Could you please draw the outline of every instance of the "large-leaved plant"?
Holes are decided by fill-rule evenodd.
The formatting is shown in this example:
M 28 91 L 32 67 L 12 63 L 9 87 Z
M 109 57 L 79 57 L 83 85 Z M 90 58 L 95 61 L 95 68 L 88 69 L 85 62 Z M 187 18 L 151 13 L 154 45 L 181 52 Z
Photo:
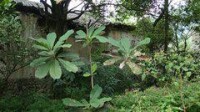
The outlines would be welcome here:
M 84 74 L 85 77 L 91 77 L 91 86 L 93 89 L 94 83 L 94 78 L 93 78 L 97 69 L 97 64 L 92 62 L 92 48 L 93 42 L 97 40 L 102 43 L 104 43 L 108 41 L 107 38 L 106 39 L 103 35 L 102 37 L 101 34 L 104 30 L 105 28 L 105 26 L 101 26 L 97 28 L 96 28 L 93 26 L 92 25 L 89 29 L 87 28 L 86 27 L 86 32 L 85 32 L 81 30 L 77 31 L 76 33 L 77 33 L 76 37 L 77 41 L 81 41 L 83 42 L 83 46 L 89 48 L 87 49 L 88 51 L 89 58 L 88 56 L 89 61 L 90 71 Z
M 147 44 L 150 43 L 150 38 L 146 38 L 135 45 L 135 46 L 131 44 L 132 39 L 130 38 L 122 38 L 118 40 L 111 38 L 108 39 L 108 43 L 109 43 L 116 48 L 116 55 L 109 54 L 111 55 L 108 55 L 112 57 L 112 58 L 104 62 L 104 65 L 112 65 L 117 62 L 120 62 L 119 68 L 121 69 L 124 68 L 125 65 L 128 65 L 132 72 L 137 75 L 142 73 L 142 70 L 140 66 L 136 63 L 137 57 L 137 56 L 141 53 L 137 51 L 138 46 L 139 47 Z
M 43 78 L 48 75 L 48 72 L 52 78 L 55 79 L 60 79 L 62 74 L 62 67 L 68 71 L 71 72 L 76 72 L 78 71 L 78 67 L 73 63 L 68 60 L 73 60 L 79 57 L 78 56 L 78 55 L 67 52 L 62 51 L 61 49 L 65 48 L 69 48 L 73 45 L 69 44 L 66 44 L 65 42 L 74 31 L 72 30 L 70 30 L 68 31 L 56 41 L 57 37 L 55 33 L 50 33 L 48 34 L 46 39 L 44 38 L 40 38 L 35 40 L 36 42 L 34 46 L 38 51 L 38 53 L 39 57 L 33 61 L 32 62 L 30 65 L 33 67 L 36 67 L 35 76 L 40 79 Z
M 89 102 L 84 99 L 80 101 L 75 100 L 70 98 L 66 98 L 62 100 L 64 104 L 64 105 L 72 107 L 78 107 L 93 108 L 99 108 L 103 106 L 105 102 L 107 102 L 111 100 L 111 98 L 110 97 L 106 97 L 100 98 L 100 96 L 102 92 L 102 88 L 99 86 L 97 85 L 96 84 L 90 93 L 90 98 Z

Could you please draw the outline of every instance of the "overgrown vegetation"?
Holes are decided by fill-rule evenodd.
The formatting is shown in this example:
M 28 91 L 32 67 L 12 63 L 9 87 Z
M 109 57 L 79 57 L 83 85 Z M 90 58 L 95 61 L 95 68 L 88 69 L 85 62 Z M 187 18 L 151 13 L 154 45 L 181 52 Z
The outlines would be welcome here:
M 0 82 L 1 91 L 0 98 L 0 112 L 19 112 L 23 111 L 34 112 L 198 112 L 200 109 L 200 63 L 199 52 L 194 50 L 187 45 L 191 37 L 191 44 L 198 43 L 189 32 L 199 33 L 199 4 L 198 0 L 192 0 L 178 7 L 170 6 L 169 0 L 161 1 L 133 1 L 129 0 L 120 2 L 116 4 L 102 1 L 98 4 L 87 0 L 83 1 L 85 7 L 79 12 L 73 9 L 68 9 L 71 1 L 57 1 L 51 0 L 52 6 L 49 6 L 45 1 L 41 0 L 45 8 L 45 14 L 40 14 L 46 19 L 47 27 L 50 28 L 56 26 L 53 32 L 48 32 L 46 38 L 34 38 L 33 50 L 26 46 L 27 43 L 22 35 L 23 29 L 27 26 L 22 26 L 21 21 L 13 3 L 8 0 L 3 0 L 0 4 L 0 54 L 0 78 L 2 78 Z M 72 30 L 68 23 L 84 14 L 88 12 L 90 16 L 99 14 L 99 17 L 105 14 L 106 6 L 114 6 L 117 10 L 115 19 L 118 21 L 129 18 L 133 16 L 138 19 L 136 22 L 136 30 L 125 32 L 135 35 L 132 37 L 122 35 L 118 38 L 110 35 L 107 26 L 101 25 L 96 25 L 97 21 L 91 24 L 91 20 L 84 26 L 76 28 L 72 25 Z M 29 74 L 34 74 L 33 78 L 22 79 L 10 78 L 19 70 L 26 70 L 26 65 L 30 65 L 36 71 Z M 76 42 L 84 48 L 85 57 L 81 57 L 77 54 L 68 51 L 73 51 L 74 44 L 69 42 Z M 71 12 L 79 15 L 77 17 L 70 19 L 67 14 Z M 48 24 L 54 20 L 55 25 Z M 157 5 L 161 10 L 157 12 Z M 49 13 L 47 8 L 53 12 Z M 157 4 L 162 2 L 161 6 Z M 126 12 L 124 15 L 121 11 Z

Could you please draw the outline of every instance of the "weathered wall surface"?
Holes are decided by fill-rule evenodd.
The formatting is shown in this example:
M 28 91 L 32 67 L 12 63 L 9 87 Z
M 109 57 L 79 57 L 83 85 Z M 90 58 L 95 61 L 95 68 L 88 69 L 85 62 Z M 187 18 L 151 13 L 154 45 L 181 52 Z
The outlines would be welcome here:
M 38 20 L 37 16 L 35 16 L 31 14 L 22 13 L 20 14 L 20 18 L 22 21 L 23 29 L 24 29 L 22 33 L 22 37 L 24 41 L 25 41 L 27 45 L 25 46 L 29 49 L 33 48 L 32 47 L 33 40 L 31 39 L 36 38 L 37 38 L 41 36 L 42 35 L 42 31 L 40 27 L 38 26 L 37 25 L 37 20 Z M 34 69 L 29 67 L 28 65 L 27 67 L 23 67 L 25 68 L 19 70 L 12 74 L 11 79 L 16 79 L 27 78 L 34 77 Z M 29 60 L 29 56 L 27 60 L 26 58 L 24 61 Z

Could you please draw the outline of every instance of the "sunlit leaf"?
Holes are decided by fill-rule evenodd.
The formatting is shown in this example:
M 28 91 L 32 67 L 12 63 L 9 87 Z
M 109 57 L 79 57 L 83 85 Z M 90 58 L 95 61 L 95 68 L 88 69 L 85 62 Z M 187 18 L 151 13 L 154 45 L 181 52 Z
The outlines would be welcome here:
M 87 72 L 88 73 L 84 73 L 83 76 L 86 77 L 90 77 L 91 75 L 91 74 Z
M 80 30 L 75 33 L 79 34 L 76 36 L 76 38 L 81 39 L 86 37 L 86 33 L 84 31 Z
M 93 65 L 92 63 L 91 72 L 94 73 L 97 69 L 97 64 L 95 62 Z
M 108 42 L 108 39 L 102 36 L 96 36 L 96 39 L 100 40 L 99 41 L 99 42 L 104 43 Z
M 61 68 L 58 61 L 56 60 L 55 60 L 51 62 L 50 66 L 50 70 L 49 73 L 50 71 L 50 76 L 54 79 L 60 79 L 62 73 Z
M 69 48 L 73 45 L 69 44 L 63 44 L 65 45 L 61 45 L 60 47 L 65 48 Z
M 130 61 L 126 62 L 126 63 L 130 68 L 133 73 L 137 75 L 141 74 L 142 72 L 142 68 L 138 65 Z
M 49 64 L 42 64 L 44 65 L 40 65 L 36 70 L 35 73 L 35 77 L 41 79 L 48 75 L 49 68 L 50 68 Z
M 35 48 L 41 50 L 46 50 L 47 52 L 48 48 L 47 47 L 40 45 L 35 44 L 35 45 L 32 46 Z
M 74 30 L 70 30 L 68 31 L 63 35 L 60 37 L 59 41 L 63 41 L 67 40 L 70 36 L 71 35 L 74 33 Z
M 91 37 L 92 37 L 93 33 L 94 33 L 95 27 L 93 26 L 91 26 L 88 31 L 88 36 Z
M 141 41 L 138 43 L 137 44 L 134 48 L 135 49 L 138 47 L 145 45 L 150 43 L 150 38 L 145 38 L 145 39 Z
M 49 59 L 49 57 L 41 57 L 39 58 L 38 58 L 32 61 L 30 64 L 31 67 L 36 67 L 42 64 L 44 64 L 47 59 Z
M 56 38 L 56 33 L 54 31 L 53 33 L 49 33 L 47 36 L 47 40 L 50 47 L 52 49 L 54 45 Z
M 78 67 L 74 64 L 68 61 L 61 59 L 59 59 L 59 60 L 63 66 L 67 71 L 76 73 L 78 71 Z
M 100 27 L 94 31 L 93 35 L 95 36 L 100 34 L 105 28 L 105 26 L 102 26 Z
M 102 88 L 100 86 L 96 85 L 95 85 L 90 94 L 90 99 L 98 99 L 96 98 L 100 97 L 100 95 L 102 92 Z
M 114 57 L 116 58 L 112 58 L 108 60 L 107 60 L 103 63 L 105 66 L 110 65 L 112 65 L 121 59 L 120 57 Z
M 131 49 L 131 39 L 129 38 L 121 38 L 120 43 L 122 47 L 123 45 L 123 47 L 124 50 L 122 50 L 127 52 L 125 53 L 130 53 Z

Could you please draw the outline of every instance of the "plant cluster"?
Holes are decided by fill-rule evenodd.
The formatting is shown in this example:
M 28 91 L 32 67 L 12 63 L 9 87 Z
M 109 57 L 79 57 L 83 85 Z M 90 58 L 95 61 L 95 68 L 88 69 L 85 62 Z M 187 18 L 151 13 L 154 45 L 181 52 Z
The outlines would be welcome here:
M 162 52 L 158 52 L 160 53 L 155 53 L 151 61 L 146 61 L 142 64 L 145 68 L 145 70 L 142 75 L 143 79 L 144 79 L 149 76 L 156 78 L 158 82 L 170 82 L 174 79 L 181 78 L 179 77 L 180 75 L 186 80 L 197 80 L 199 77 L 199 70 L 200 64 L 199 60 L 196 60 L 195 56 L 189 53 L 183 54 L 172 53 L 170 54 L 166 54 Z
M 63 99 L 63 103 L 67 106 L 84 107 L 91 108 L 91 107 L 95 108 L 99 108 L 103 106 L 105 102 L 109 101 L 112 99 L 104 97 L 99 99 L 99 97 L 102 92 L 102 88 L 97 85 L 94 86 L 94 75 L 96 74 L 97 70 L 97 63 L 93 62 L 92 57 L 92 52 L 93 42 L 97 40 L 102 43 L 109 43 L 115 47 L 116 47 L 118 54 L 118 56 L 114 56 L 114 58 L 106 61 L 103 65 L 109 65 L 113 64 L 118 61 L 122 61 L 119 67 L 120 69 L 124 68 L 125 64 L 128 65 L 134 74 L 140 74 L 142 73 L 142 69 L 134 62 L 137 58 L 136 53 L 137 55 L 136 49 L 141 46 L 148 44 L 150 40 L 151 39 L 147 38 L 138 43 L 137 45 L 133 47 L 131 43 L 131 39 L 127 38 L 122 38 L 119 40 L 117 40 L 110 38 L 109 39 L 105 37 L 101 36 L 104 29 L 105 29 L 105 25 L 98 28 L 94 28 L 93 26 L 87 29 L 86 28 L 86 32 L 80 30 L 76 32 L 78 34 L 74 37 L 76 37 L 77 41 L 83 41 L 83 47 L 87 47 L 88 48 L 88 52 L 89 58 L 88 56 L 89 64 L 89 72 L 84 73 L 83 76 L 86 77 L 91 77 L 91 84 L 92 90 L 90 94 L 90 99 L 88 103 L 86 100 L 81 100 L 80 102 L 73 99 L 68 99 L 70 98 Z M 39 57 L 33 61 L 30 65 L 37 68 L 36 69 L 35 76 L 40 79 L 46 77 L 49 73 L 52 78 L 55 79 L 60 79 L 62 74 L 62 68 L 70 72 L 74 72 L 74 73 L 78 71 L 78 67 L 74 64 L 72 63 L 78 56 L 64 51 L 64 48 L 70 48 L 72 44 L 66 44 L 65 41 L 69 38 L 72 33 L 73 35 L 73 30 L 68 30 L 64 35 L 59 38 L 58 39 L 55 33 L 50 33 L 48 34 L 46 39 L 43 38 L 35 39 L 36 43 L 35 42 L 34 48 L 38 49 L 38 55 Z M 71 62 L 69 61 L 71 58 Z
M 200 95 L 199 90 L 200 92 L 199 82 L 197 82 L 187 85 L 186 84 L 183 88 L 184 99 L 182 100 L 181 101 L 181 96 L 179 92 L 179 87 L 173 84 L 172 85 L 167 87 L 161 88 L 152 87 L 142 92 L 140 91 L 133 91 L 129 92 L 124 95 L 120 95 L 116 97 L 112 100 L 113 107 L 110 110 L 110 112 L 116 112 L 114 111 L 125 112 L 178 112 L 183 111 L 194 112 L 198 112 L 200 108 Z M 185 107 L 183 107 L 183 103 L 184 105 Z

